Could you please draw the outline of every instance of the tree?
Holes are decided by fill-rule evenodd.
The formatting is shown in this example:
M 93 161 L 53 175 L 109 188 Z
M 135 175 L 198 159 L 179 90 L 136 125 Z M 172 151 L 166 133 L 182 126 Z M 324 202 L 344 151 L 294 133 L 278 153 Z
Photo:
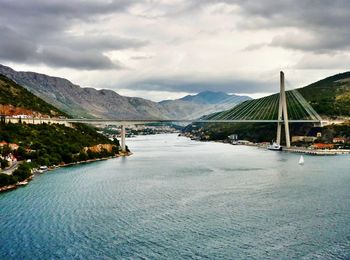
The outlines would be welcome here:
M 23 163 L 14 171 L 12 175 L 17 178 L 18 181 L 22 181 L 30 177 L 31 175 L 31 169 L 28 163 Z
M 6 160 L 0 160 L 1 169 L 4 169 L 9 166 L 9 162 Z
M 4 174 L 0 174 L 0 187 L 11 185 L 15 184 L 17 181 L 16 177 L 15 177 L 11 175 Z

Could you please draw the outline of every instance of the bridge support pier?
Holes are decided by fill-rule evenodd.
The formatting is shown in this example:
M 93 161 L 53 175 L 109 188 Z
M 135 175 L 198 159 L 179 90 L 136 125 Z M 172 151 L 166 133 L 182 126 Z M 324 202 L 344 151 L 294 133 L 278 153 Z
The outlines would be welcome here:
M 289 124 L 287 107 L 285 89 L 285 81 L 284 74 L 281 70 L 280 75 L 280 95 L 279 100 L 278 121 L 276 142 L 281 145 L 281 132 L 282 124 L 284 124 L 285 132 L 286 143 L 286 147 L 289 148 L 290 146 L 290 139 Z
M 126 148 L 125 139 L 126 132 L 125 125 L 121 125 L 121 146 L 122 152 L 126 152 Z

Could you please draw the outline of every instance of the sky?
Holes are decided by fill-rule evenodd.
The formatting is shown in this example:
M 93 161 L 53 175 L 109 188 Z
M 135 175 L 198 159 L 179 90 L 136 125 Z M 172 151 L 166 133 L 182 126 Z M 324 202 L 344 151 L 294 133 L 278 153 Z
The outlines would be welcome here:
M 220 91 L 255 97 L 279 91 L 279 70 L 285 71 L 288 89 L 303 86 L 328 76 L 349 70 L 350 66 L 350 1 L 346 0 L 253 0 L 94 0 L 0 0 L 0 63 L 18 70 L 31 71 L 67 78 L 74 83 L 83 87 L 105 88 L 112 89 L 122 95 L 137 96 L 157 101 L 164 99 L 173 99 L 207 90 Z

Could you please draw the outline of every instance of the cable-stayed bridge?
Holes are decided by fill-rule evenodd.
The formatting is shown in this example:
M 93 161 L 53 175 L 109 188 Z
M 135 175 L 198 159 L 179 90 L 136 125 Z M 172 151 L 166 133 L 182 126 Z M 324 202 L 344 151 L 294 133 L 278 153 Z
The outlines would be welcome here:
M 39 123 L 35 121 L 51 123 L 63 123 L 67 124 L 74 123 L 82 123 L 98 125 L 100 124 L 121 125 L 121 145 L 123 150 L 125 150 L 125 126 L 152 123 L 177 123 L 175 122 L 190 123 L 198 122 L 205 123 L 277 123 L 277 131 L 276 140 L 279 145 L 281 142 L 281 135 L 282 125 L 284 125 L 286 141 L 286 146 L 290 147 L 289 123 L 321 123 L 322 119 L 312 107 L 297 90 L 285 91 L 285 83 L 284 74 L 281 70 L 280 75 L 280 92 L 276 94 L 257 99 L 245 101 L 236 106 L 231 109 L 225 111 L 212 114 L 196 119 L 86 119 L 82 118 L 36 119 L 22 119 L 22 122 L 33 123 Z

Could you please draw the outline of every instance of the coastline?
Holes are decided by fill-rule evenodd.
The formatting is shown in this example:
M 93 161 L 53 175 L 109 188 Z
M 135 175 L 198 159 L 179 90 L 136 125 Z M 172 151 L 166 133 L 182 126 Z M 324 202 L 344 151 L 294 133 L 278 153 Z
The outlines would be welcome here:
M 26 179 L 20 182 L 11 185 L 0 187 L 0 193 L 10 191 L 18 188 L 19 187 L 26 186 L 36 175 L 40 175 L 45 173 L 45 172 L 54 170 L 63 167 L 68 167 L 76 165 L 84 164 L 107 160 L 122 157 L 129 156 L 133 154 L 132 152 L 127 152 L 119 154 L 118 154 L 114 156 L 92 159 L 72 163 L 62 164 L 56 166 L 52 166 L 48 167 L 48 170 L 41 173 L 37 172 L 39 171 L 34 171 L 32 175 Z
M 350 149 L 311 149 L 300 147 L 299 147 L 294 146 L 289 148 L 283 147 L 282 152 L 297 153 L 319 156 L 325 156 L 344 155 L 349 155 L 350 153 Z M 254 147 L 260 148 L 263 149 L 267 149 L 267 145 L 266 144 L 256 143 L 249 143 L 245 144 L 237 144 L 240 145 Z M 191 140 L 201 142 L 213 142 L 226 144 L 235 145 L 230 142 L 226 140 L 195 140 L 191 139 Z M 189 138 L 191 138 L 184 135 L 180 135 Z

